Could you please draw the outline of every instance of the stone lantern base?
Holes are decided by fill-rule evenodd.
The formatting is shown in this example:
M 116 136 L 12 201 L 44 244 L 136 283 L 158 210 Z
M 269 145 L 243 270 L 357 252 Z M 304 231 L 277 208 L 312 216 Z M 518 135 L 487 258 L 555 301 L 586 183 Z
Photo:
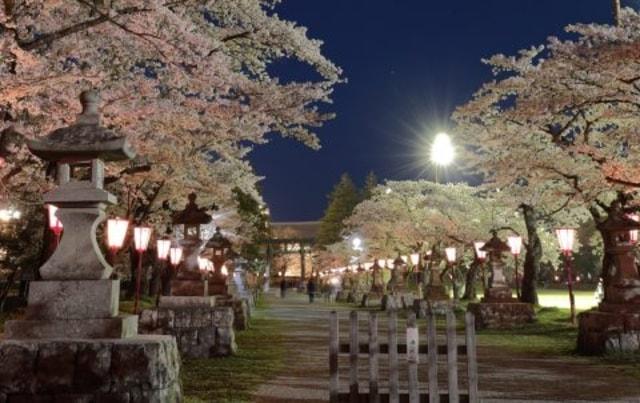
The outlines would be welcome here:
M 532 304 L 520 302 L 512 296 L 512 290 L 508 287 L 493 287 L 486 290 L 485 295 L 480 303 L 469 303 L 466 310 L 475 316 L 476 329 L 488 328 L 493 329 L 507 329 L 512 327 L 534 322 L 536 318 L 534 308 Z
M 176 278 L 172 279 L 170 287 L 172 296 L 207 296 L 208 292 L 207 282 L 199 271 L 192 271 L 182 270 L 177 274 Z
M 66 340 L 55 339 L 43 340 L 5 340 L 0 343 L 0 402 L 58 402 L 73 403 L 96 402 L 125 402 L 130 403 L 163 402 L 172 403 L 182 401 L 181 389 L 179 377 L 180 359 L 174 338 L 166 336 L 138 336 L 126 339 Z
M 176 297 L 161 297 L 158 308 L 144 310 L 140 316 L 140 332 L 147 334 L 161 334 L 174 336 L 177 342 L 180 353 L 186 358 L 202 358 L 226 356 L 234 354 L 237 350 L 234 327 L 234 310 L 230 307 L 218 307 L 216 297 Z
M 425 299 L 433 302 L 438 301 L 449 301 L 450 297 L 444 285 L 440 284 L 441 285 L 428 285 L 424 287 L 424 291 Z
M 168 336 L 141 336 L 137 334 L 138 318 L 133 315 L 118 315 L 119 280 L 74 280 L 70 281 L 39 281 L 31 283 L 25 320 L 8 321 L 5 325 L 5 339 L 0 344 L 0 402 L 167 402 L 172 403 L 182 401 L 179 377 L 180 361 L 175 339 Z
M 623 353 L 640 351 L 640 304 L 611 304 L 603 303 L 597 308 L 578 314 L 579 328 L 577 347 L 579 352 L 583 354 L 594 355 L 609 353 Z

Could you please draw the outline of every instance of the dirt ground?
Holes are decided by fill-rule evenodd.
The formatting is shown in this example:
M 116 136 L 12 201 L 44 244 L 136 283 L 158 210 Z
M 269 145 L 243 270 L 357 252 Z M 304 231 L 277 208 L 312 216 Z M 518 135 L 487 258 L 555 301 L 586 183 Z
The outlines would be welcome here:
M 478 348 L 479 388 L 482 401 L 521 402 L 563 401 L 598 402 L 640 402 L 640 380 L 615 367 L 604 364 L 595 364 L 587 358 L 538 356 L 520 353 L 514 354 L 505 349 L 494 346 L 479 344 Z M 347 318 L 350 307 L 326 304 L 321 302 L 310 305 L 303 294 L 289 293 L 284 300 L 272 295 L 267 296 L 271 305 L 266 315 L 285 321 L 286 347 L 288 352 L 285 369 L 273 379 L 259 387 L 252 400 L 259 403 L 305 402 L 310 403 L 328 401 L 328 317 L 332 310 L 338 311 L 341 318 L 341 342 L 346 342 Z M 348 387 L 348 368 L 346 358 L 341 357 L 340 364 L 341 390 L 346 391 Z M 359 366 L 361 389 L 366 391 L 367 367 L 366 357 L 362 356 Z M 426 367 L 423 362 L 419 367 L 420 387 L 426 392 Z M 439 381 L 441 388 L 446 388 L 446 374 L 444 360 L 440 366 Z M 380 341 L 386 340 L 384 315 L 380 313 Z M 461 361 L 460 375 L 461 389 L 466 387 L 465 366 Z M 366 340 L 365 316 L 364 312 L 360 319 L 362 341 Z M 380 356 L 381 380 L 386 372 L 385 356 Z M 406 368 L 400 366 L 401 380 L 406 377 Z M 380 388 L 384 392 L 387 386 L 384 382 Z M 398 327 L 402 329 L 401 320 Z

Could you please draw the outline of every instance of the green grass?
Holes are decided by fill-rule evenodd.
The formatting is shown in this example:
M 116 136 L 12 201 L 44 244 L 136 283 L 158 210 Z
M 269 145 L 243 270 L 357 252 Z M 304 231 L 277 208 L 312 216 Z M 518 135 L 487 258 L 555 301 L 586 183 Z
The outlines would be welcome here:
M 119 306 L 119 310 L 121 313 L 132 314 L 134 313 L 134 300 L 120 300 Z M 140 303 L 140 310 L 149 309 L 155 307 L 155 297 L 150 297 L 146 296 L 141 298 Z
M 236 341 L 238 345 L 238 352 L 235 356 L 216 359 L 200 359 L 184 361 L 181 374 L 186 403 L 218 402 L 223 403 L 232 403 L 249 402 L 251 392 L 261 384 L 276 375 L 284 366 L 284 359 L 286 352 L 284 347 L 283 324 L 279 321 L 264 317 L 264 307 L 259 306 L 251 320 L 251 329 L 236 333 Z
M 483 344 L 509 349 L 515 352 L 521 352 L 539 355 L 574 355 L 577 336 L 577 327 L 569 322 L 570 313 L 568 309 L 552 308 L 544 307 L 537 309 L 537 321 L 531 324 L 527 324 L 506 330 L 478 330 L 478 341 Z

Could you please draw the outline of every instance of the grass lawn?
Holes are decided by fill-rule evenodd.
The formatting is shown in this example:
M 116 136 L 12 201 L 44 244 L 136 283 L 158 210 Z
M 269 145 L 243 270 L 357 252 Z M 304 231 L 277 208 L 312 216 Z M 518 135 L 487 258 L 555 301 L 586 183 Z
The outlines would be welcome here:
M 481 330 L 477 332 L 478 342 L 485 345 L 508 349 L 516 353 L 520 353 L 570 359 L 577 357 L 576 344 L 578 329 L 569 322 L 570 315 L 567 290 L 539 290 L 539 297 L 541 306 L 536 309 L 537 322 L 506 330 Z M 635 354 L 611 355 L 600 357 L 587 357 L 594 365 L 600 365 L 607 370 L 620 370 L 640 378 L 640 353 Z M 576 291 L 576 304 L 578 313 L 595 305 L 595 300 L 592 300 L 593 292 L 587 291 Z M 567 308 L 551 307 L 552 304 L 562 306 L 565 299 Z
M 279 321 L 264 317 L 264 306 L 259 306 L 252 317 L 250 329 L 236 333 L 236 341 L 238 345 L 238 352 L 235 356 L 216 359 L 184 360 L 181 373 L 186 403 L 216 402 L 223 403 L 231 403 L 250 402 L 250 393 L 262 383 L 276 375 L 283 366 L 286 353 L 283 342 L 282 328 L 284 324 Z

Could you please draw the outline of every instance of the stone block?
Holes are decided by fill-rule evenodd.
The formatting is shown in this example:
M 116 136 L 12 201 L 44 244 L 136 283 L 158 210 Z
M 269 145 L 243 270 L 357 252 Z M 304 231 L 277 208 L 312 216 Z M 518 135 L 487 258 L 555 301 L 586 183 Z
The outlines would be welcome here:
M 68 393 L 72 392 L 73 388 L 75 368 L 75 360 L 78 344 L 70 343 L 64 343 L 58 344 L 48 343 L 41 346 L 38 352 L 38 356 L 35 364 L 36 370 L 36 385 L 35 392 L 39 394 Z
M 425 287 L 425 298 L 431 301 L 449 300 L 450 298 L 448 293 L 443 285 L 437 285 L 433 286 L 429 285 Z
M 413 310 L 415 313 L 417 318 L 425 318 L 430 311 L 434 314 L 445 315 L 447 312 L 456 308 L 455 301 L 449 300 L 429 301 L 424 299 L 413 299 Z
M 171 296 L 205 296 L 205 280 L 187 279 L 175 279 L 171 281 Z
M 88 343 L 80 346 L 76 358 L 76 375 L 74 381 L 74 390 L 91 392 L 98 391 L 108 392 L 110 387 L 110 380 L 109 373 L 111 365 L 111 346 L 106 343 Z
M 216 297 L 214 296 L 203 297 L 197 296 L 161 296 L 158 307 L 161 308 L 171 308 L 175 309 L 184 308 L 195 308 L 193 307 L 211 308 L 215 307 L 216 303 Z
M 0 394 L 29 393 L 35 391 L 35 366 L 38 353 L 38 347 L 37 343 L 12 341 L 3 341 L 0 345 L 0 385 Z
M 114 403 L 149 402 L 176 403 L 181 401 L 181 390 L 179 378 L 180 359 L 174 337 L 165 336 L 139 336 L 131 339 L 109 340 L 12 340 L 0 342 L 0 358 L 3 364 L 0 368 L 0 394 L 6 402 L 61 402 L 70 403 L 95 402 Z M 18 364 L 9 366 L 5 363 Z
M 235 354 L 237 351 L 237 346 L 235 340 L 235 334 L 232 328 L 217 328 L 216 331 L 215 348 L 214 355 L 219 356 L 226 356 Z
M 532 304 L 517 302 L 482 302 L 478 303 L 469 303 L 466 310 L 474 314 L 477 329 L 489 328 L 494 329 L 508 329 L 515 326 L 520 326 L 527 323 L 531 323 L 535 321 L 535 312 Z
M 29 294 L 29 302 L 26 314 L 26 319 L 57 320 L 110 318 L 118 315 L 119 280 L 91 280 L 79 281 L 35 281 L 30 283 Z
M 5 322 L 5 338 L 10 339 L 98 339 L 104 338 L 115 339 L 131 337 L 137 335 L 138 325 L 137 316 L 131 315 L 123 315 L 114 318 L 102 319 L 76 320 L 17 320 Z
M 583 312 L 578 315 L 579 328 L 577 347 L 579 352 L 588 355 L 596 355 L 608 353 L 619 353 L 640 352 L 640 313 L 635 313 L 633 310 L 627 311 L 623 309 L 618 312 L 606 311 L 602 311 L 598 308 L 589 311 Z

